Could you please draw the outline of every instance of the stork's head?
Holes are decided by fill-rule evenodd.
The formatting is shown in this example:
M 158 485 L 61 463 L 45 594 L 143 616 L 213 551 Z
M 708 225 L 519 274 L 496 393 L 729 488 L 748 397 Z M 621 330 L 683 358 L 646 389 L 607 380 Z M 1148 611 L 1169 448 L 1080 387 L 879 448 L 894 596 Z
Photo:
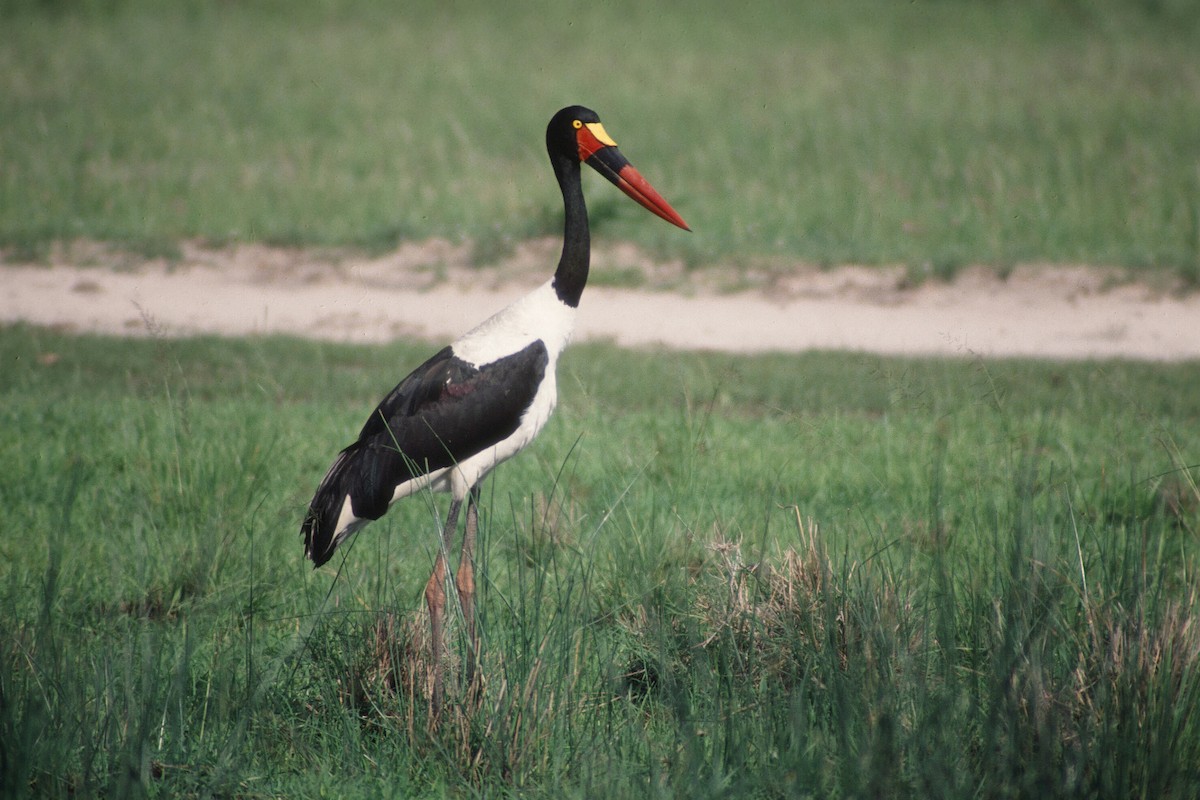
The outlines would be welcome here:
M 547 148 L 552 157 L 558 157 L 587 164 L 613 183 L 627 195 L 658 216 L 685 230 L 691 229 L 680 216 L 640 174 L 620 152 L 614 140 L 609 136 L 596 113 L 584 106 L 569 106 L 556 113 L 548 125 L 546 135 Z

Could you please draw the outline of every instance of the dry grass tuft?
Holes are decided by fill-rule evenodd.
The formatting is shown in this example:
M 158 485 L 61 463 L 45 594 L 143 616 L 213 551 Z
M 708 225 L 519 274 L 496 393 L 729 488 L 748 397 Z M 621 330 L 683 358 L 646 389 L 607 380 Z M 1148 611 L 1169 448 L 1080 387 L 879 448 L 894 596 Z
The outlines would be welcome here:
M 341 703 L 353 709 L 366 724 L 371 726 L 401 723 L 411 730 L 415 729 L 416 710 L 427 707 L 432 693 L 432 662 L 430 656 L 427 615 L 418 613 L 399 615 L 394 612 L 379 612 L 367 636 L 367 644 L 359 658 L 350 664 L 339 682 Z

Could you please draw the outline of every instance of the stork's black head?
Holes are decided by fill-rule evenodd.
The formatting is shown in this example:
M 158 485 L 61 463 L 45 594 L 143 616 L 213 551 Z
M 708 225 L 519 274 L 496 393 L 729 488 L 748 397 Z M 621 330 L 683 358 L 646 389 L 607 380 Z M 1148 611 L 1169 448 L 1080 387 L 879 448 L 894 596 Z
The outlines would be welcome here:
M 577 131 L 584 125 L 592 124 L 599 125 L 600 121 L 595 111 L 582 106 L 569 106 L 558 111 L 549 122 L 546 132 L 546 143 L 548 152 L 553 156 L 557 155 L 571 160 L 582 161 L 577 138 Z
M 553 162 L 586 163 L 613 183 L 635 201 L 662 218 L 686 230 L 691 230 L 684 221 L 638 172 L 619 151 L 614 140 L 608 135 L 595 112 L 583 106 L 569 106 L 556 113 L 549 122 L 546 134 L 547 150 Z

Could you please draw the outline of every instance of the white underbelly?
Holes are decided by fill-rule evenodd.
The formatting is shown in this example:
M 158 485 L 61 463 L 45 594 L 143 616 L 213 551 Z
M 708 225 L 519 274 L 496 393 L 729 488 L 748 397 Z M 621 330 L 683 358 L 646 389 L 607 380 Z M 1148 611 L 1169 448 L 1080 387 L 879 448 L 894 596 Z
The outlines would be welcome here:
M 457 497 L 464 497 L 471 487 L 476 485 L 495 467 L 514 456 L 530 444 L 547 423 L 556 405 L 557 398 L 554 366 L 552 362 L 547 368 L 547 373 L 533 401 L 522 417 L 520 425 L 509 437 L 465 460 L 450 470 L 448 488 Z

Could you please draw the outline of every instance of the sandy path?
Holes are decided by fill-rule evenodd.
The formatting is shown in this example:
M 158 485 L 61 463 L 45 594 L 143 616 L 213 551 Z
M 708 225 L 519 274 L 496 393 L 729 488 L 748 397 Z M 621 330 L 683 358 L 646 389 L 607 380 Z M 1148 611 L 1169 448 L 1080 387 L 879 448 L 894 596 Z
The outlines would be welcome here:
M 625 346 L 655 346 L 747 352 L 831 349 L 894 354 L 1125 358 L 1175 361 L 1200 358 L 1200 294 L 1181 295 L 1128 284 L 1107 288 L 1104 274 L 1081 268 L 1020 268 L 1005 280 L 974 270 L 950 284 L 934 282 L 905 289 L 902 271 L 849 268 L 829 271 L 803 269 L 781 278 L 777 272 L 766 287 L 729 294 L 706 290 L 624 290 L 592 285 L 585 295 L 576 340 L 608 339 Z M 478 270 L 463 265 L 470 254 L 446 243 L 426 243 L 375 258 L 352 257 L 251 246 L 217 250 L 188 246 L 178 263 L 138 262 L 99 250 L 55 255 L 50 265 L 0 263 L 0 323 L 25 322 L 77 331 L 128 335 L 287 334 L 361 343 L 408 337 L 440 341 L 452 338 L 540 281 L 556 255 L 550 242 L 523 247 L 505 264 Z M 647 265 L 648 282 L 679 287 L 678 273 Z M 619 249 L 594 258 L 593 274 L 602 273 L 606 260 L 626 265 L 635 258 Z

